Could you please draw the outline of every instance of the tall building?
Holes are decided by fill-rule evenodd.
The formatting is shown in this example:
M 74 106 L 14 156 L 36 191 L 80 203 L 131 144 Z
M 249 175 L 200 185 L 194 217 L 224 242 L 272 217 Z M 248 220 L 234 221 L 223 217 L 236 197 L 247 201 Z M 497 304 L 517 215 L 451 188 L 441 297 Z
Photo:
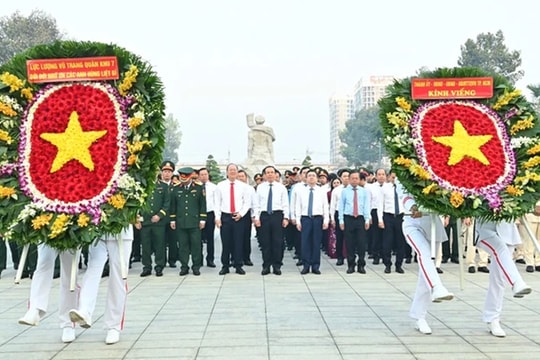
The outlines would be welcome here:
M 356 83 L 354 91 L 354 107 L 355 111 L 358 111 L 369 108 L 377 104 L 377 101 L 385 95 L 387 86 L 393 84 L 394 76 L 371 76 L 366 78 L 362 78 Z
M 339 135 L 340 131 L 344 129 L 347 121 L 354 118 L 354 104 L 353 97 L 349 95 L 333 95 L 329 100 L 330 135 L 330 163 L 335 165 L 344 164 L 346 163 L 345 159 L 340 155 L 340 151 L 342 143 L 340 140 Z

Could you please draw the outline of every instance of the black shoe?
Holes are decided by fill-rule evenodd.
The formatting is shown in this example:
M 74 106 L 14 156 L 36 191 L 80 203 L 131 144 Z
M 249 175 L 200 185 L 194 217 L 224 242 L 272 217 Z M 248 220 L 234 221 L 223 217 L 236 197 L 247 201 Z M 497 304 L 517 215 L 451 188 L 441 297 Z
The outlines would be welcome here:
M 261 275 L 268 275 L 270 273 L 270 269 L 268 268 L 263 268 L 262 272 L 261 270 Z
M 526 264 L 525 260 L 523 259 L 519 259 L 514 262 L 521 264 Z
M 442 258 L 442 261 L 440 262 L 444 263 L 448 263 L 449 258 Z
M 452 263 L 459 264 L 459 259 L 457 258 L 452 258 L 451 261 Z
M 478 272 L 488 273 L 490 272 L 488 268 L 484 266 L 482 267 L 478 267 Z
M 163 272 L 162 269 L 156 269 L 156 276 L 159 277 L 163 276 Z
M 146 269 L 142 271 L 140 275 L 142 277 L 146 277 L 151 275 L 151 270 Z
M 469 274 L 470 273 L 474 273 L 476 272 L 476 268 L 474 266 L 470 266 L 468 269 Z
M 385 267 L 384 273 L 388 274 L 391 273 L 391 265 L 390 267 L 389 265 Z
M 436 270 L 438 274 L 442 274 L 445 272 L 439 267 L 437 267 Z
M 321 271 L 317 269 L 318 270 L 312 270 L 312 273 L 318 275 L 322 274 L 321 273 Z
M 252 261 L 250 260 L 246 260 L 245 262 L 244 260 L 244 265 L 248 266 L 252 266 L 254 265 Z
M 188 274 L 189 273 L 189 269 L 181 269 L 180 274 L 179 272 L 179 276 L 184 276 Z
M 358 266 L 358 273 L 365 274 L 366 274 L 365 267 L 363 266 Z
M 177 268 L 177 265 L 174 263 L 170 263 L 169 266 L 171 268 Z
M 219 273 L 219 275 L 224 275 L 229 273 L 230 272 L 228 267 L 224 266 L 224 268 L 223 266 Z
M 59 271 L 57 272 L 55 271 L 53 275 L 53 279 L 59 278 L 60 277 L 60 273 Z
M 29 273 L 25 272 L 23 272 L 21 276 L 21 279 L 29 278 Z
M 412 260 L 412 258 L 406 258 L 405 263 L 407 264 L 411 264 Z
M 132 260 L 132 262 L 140 262 L 141 260 L 141 258 L 139 257 L 134 257 Z
M 216 266 L 214 262 L 212 261 L 207 261 L 207 267 L 215 268 Z
M 199 269 L 194 269 L 192 270 L 193 274 L 193 275 L 198 276 L 202 275 L 201 274 Z
M 280 274 L 281 276 L 282 272 L 280 268 L 274 268 L 273 272 L 274 274 L 279 276 Z
M 300 260 L 299 259 L 296 263 L 296 266 L 302 266 L 303 264 L 304 263 Z
M 346 272 L 347 274 L 351 274 L 354 273 L 354 267 L 348 267 L 347 271 Z
M 307 268 L 303 268 L 300 273 L 303 275 L 307 274 L 309 273 L 309 269 Z
M 535 271 L 536 271 L 540 272 L 540 266 L 535 266 Z
M 526 272 L 527 272 L 531 273 L 535 271 L 534 267 L 532 265 L 528 265 L 526 268 Z
M 380 259 L 376 258 L 374 258 L 373 263 L 373 265 L 377 265 L 380 264 Z
M 402 267 L 400 266 L 398 267 L 397 265 L 395 270 L 397 273 L 404 274 L 404 271 Z
M 109 275 L 109 269 L 104 269 L 101 276 L 102 278 L 104 277 L 108 277 Z
M 339 266 L 344 265 L 344 260 L 342 259 L 338 259 L 336 263 L 336 266 Z
M 235 272 L 238 274 L 243 275 L 247 274 L 246 273 L 245 270 L 242 269 L 242 267 L 237 267 Z

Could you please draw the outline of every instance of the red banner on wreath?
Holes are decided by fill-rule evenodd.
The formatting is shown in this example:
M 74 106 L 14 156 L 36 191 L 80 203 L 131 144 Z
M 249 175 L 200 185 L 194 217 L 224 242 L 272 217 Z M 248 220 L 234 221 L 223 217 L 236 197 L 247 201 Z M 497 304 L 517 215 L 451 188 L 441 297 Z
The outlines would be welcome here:
M 413 78 L 411 84 L 411 92 L 412 98 L 417 100 L 421 99 L 425 100 L 438 99 L 457 99 L 480 98 L 491 98 L 493 95 L 493 77 L 471 77 L 469 78 Z
M 77 81 L 87 81 L 114 80 L 119 78 L 117 56 L 106 56 L 104 57 L 69 58 L 61 59 L 40 59 L 27 61 L 27 78 L 29 82 L 34 83 Z

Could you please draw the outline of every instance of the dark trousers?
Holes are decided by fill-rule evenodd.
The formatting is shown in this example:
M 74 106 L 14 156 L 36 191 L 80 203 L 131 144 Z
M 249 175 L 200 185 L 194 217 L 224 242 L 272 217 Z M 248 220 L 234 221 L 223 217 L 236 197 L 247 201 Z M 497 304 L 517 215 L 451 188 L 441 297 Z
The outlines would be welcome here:
M 262 212 L 260 216 L 259 239 L 261 246 L 263 262 L 263 268 L 270 268 L 271 265 L 275 269 L 280 269 L 282 264 L 284 247 L 283 244 L 283 230 L 282 226 L 283 218 L 283 212 L 273 212 L 271 215 L 266 212 Z
M 179 258 L 181 265 L 181 269 L 185 270 L 189 269 L 189 258 L 191 254 L 192 266 L 192 270 L 197 270 L 201 267 L 202 261 L 201 234 L 200 228 L 190 228 L 186 229 L 178 227 L 177 230 L 177 242 L 179 245 Z
M 338 212 L 336 211 L 334 215 L 335 224 L 336 224 L 335 230 L 336 238 L 336 255 L 338 260 L 342 260 L 344 259 L 343 252 L 344 236 L 344 232 L 341 230 L 338 216 Z
M 241 219 L 238 222 L 233 219 L 231 214 L 222 213 L 221 220 L 222 225 L 220 229 L 220 233 L 222 242 L 222 249 L 221 260 L 223 267 L 229 267 L 231 254 L 233 258 L 235 267 L 243 267 L 243 246 L 245 226 Z
M 365 221 L 363 216 L 356 217 L 345 215 L 344 218 L 344 224 L 345 226 L 344 235 L 347 240 L 346 242 L 347 252 L 347 262 L 349 268 L 356 266 L 356 253 L 358 253 L 358 266 L 364 267 L 365 265 L 366 240 L 367 236 L 365 228 Z
M 322 235 L 323 216 L 312 216 L 314 217 L 301 216 L 301 257 L 304 269 L 309 269 L 311 266 L 311 270 L 319 270 L 320 266 L 320 243 Z
M 374 257 L 372 258 L 377 260 L 380 259 L 381 255 L 383 239 L 383 229 L 379 228 L 378 225 L 379 221 L 376 209 L 372 209 L 371 213 L 372 221 L 372 225 L 368 231 L 368 252 Z
M 395 216 L 391 214 L 385 213 L 383 215 L 384 226 L 383 233 L 382 256 L 383 262 L 387 267 L 392 265 L 391 255 L 393 249 L 395 251 L 396 255 L 395 263 L 396 267 L 401 267 L 402 263 L 403 263 L 405 239 L 402 229 L 403 215 Z
M 141 229 L 141 233 L 142 255 L 141 260 L 144 270 L 152 270 L 152 260 L 151 256 L 154 252 L 155 269 L 156 271 L 161 270 L 165 267 L 166 260 L 165 255 L 165 225 L 143 225 Z
M 136 259 L 140 260 L 141 258 L 141 231 L 140 229 L 136 229 L 134 225 L 133 228 L 133 239 L 131 257 L 132 259 Z
M 215 224 L 215 213 L 212 211 L 207 213 L 207 217 L 206 221 L 205 226 L 202 231 L 202 238 L 206 243 L 206 259 L 207 263 L 210 262 L 214 262 L 215 254 L 214 240 Z
M 249 261 L 250 261 L 251 253 L 251 238 L 252 222 L 250 212 L 249 210 L 246 215 L 239 221 L 242 222 L 244 226 L 243 241 L 243 257 L 242 257 L 244 262 Z
M 451 259 L 455 261 L 459 260 L 458 249 L 459 243 L 458 245 L 457 222 L 451 222 L 448 226 L 444 227 L 449 240 L 442 243 L 442 255 L 443 259 Z
M 167 224 L 165 233 L 166 243 L 168 250 L 167 262 L 171 265 L 176 263 L 179 259 L 179 245 L 177 231 L 172 229 Z
M 295 234 L 298 233 L 296 226 L 289 222 L 288 226 L 285 229 L 285 233 L 284 231 L 286 241 L 286 245 L 288 250 L 292 250 L 295 246 Z

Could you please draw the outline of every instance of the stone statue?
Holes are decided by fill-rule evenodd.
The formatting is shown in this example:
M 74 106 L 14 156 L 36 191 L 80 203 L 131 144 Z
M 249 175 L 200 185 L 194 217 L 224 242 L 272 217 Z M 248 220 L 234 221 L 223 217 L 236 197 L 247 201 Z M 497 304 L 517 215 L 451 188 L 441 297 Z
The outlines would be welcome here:
M 247 124 L 250 129 L 248 133 L 248 154 L 246 162 L 244 166 L 246 171 L 251 178 L 251 181 L 254 174 L 259 172 L 267 165 L 274 165 L 274 156 L 273 143 L 275 140 L 275 135 L 273 130 L 271 127 L 264 125 L 265 119 L 263 116 L 259 115 L 255 117 L 253 113 L 251 113 L 246 116 Z

